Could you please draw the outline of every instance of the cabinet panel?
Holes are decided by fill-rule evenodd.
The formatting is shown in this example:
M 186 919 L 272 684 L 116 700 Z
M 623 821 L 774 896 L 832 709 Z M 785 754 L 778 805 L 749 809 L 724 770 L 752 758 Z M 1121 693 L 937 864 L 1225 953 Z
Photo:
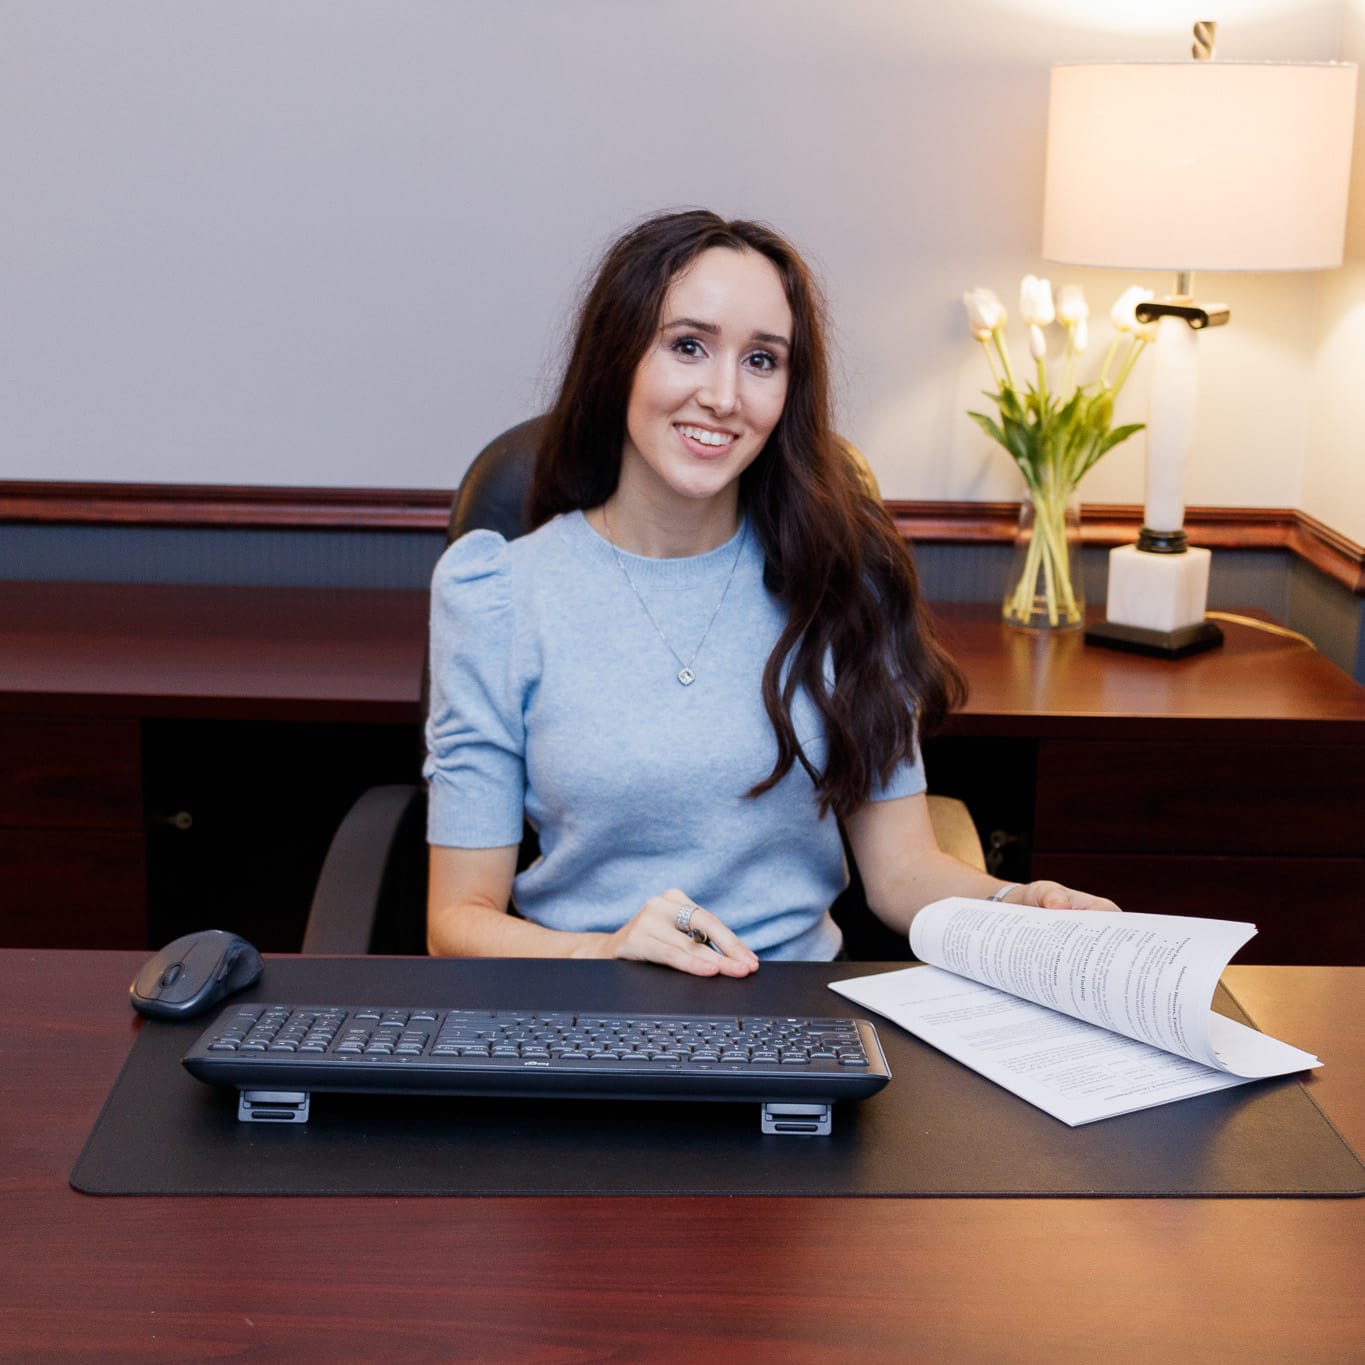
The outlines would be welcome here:
M 1032 873 L 1113 898 L 1124 910 L 1242 920 L 1258 925 L 1258 934 L 1237 954 L 1237 962 L 1297 964 L 1365 964 L 1365 859 L 1115 855 L 1070 853 L 1037 853 Z
M 7 947 L 114 948 L 146 950 L 147 944 L 144 840 L 141 832 L 0 829 L 0 943 Z
M 1270 853 L 1365 856 L 1365 750 L 1362 746 L 1193 742 L 1157 743 L 1122 741 L 1047 740 L 1040 744 L 1034 837 L 1037 850 L 1161 851 L 1264 854 Z
M 389 782 L 414 781 L 420 771 L 421 735 L 414 725 L 353 725 L 258 722 L 157 720 L 144 723 L 144 751 L 148 816 L 148 924 L 153 943 L 160 944 L 195 928 L 218 927 L 242 934 L 263 951 L 298 951 L 316 882 L 329 845 L 351 804 L 367 788 Z
M 44 716 L 0 715 L 0 826 L 141 830 L 139 723 L 134 717 Z

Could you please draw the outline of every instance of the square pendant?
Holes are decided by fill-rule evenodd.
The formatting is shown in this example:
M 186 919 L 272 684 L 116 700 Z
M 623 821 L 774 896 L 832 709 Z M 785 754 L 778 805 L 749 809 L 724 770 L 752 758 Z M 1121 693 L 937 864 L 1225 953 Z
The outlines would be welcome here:
M 688 667 L 684 666 L 677 674 L 678 681 L 684 686 L 689 686 L 695 679 L 696 674 Z

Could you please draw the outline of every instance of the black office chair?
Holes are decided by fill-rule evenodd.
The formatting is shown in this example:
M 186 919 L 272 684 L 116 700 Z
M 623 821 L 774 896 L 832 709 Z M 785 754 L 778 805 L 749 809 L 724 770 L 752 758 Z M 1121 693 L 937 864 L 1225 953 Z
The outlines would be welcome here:
M 318 880 L 301 948 L 307 954 L 422 954 L 426 952 L 425 919 L 427 882 L 426 793 L 422 784 L 374 787 L 360 796 L 334 836 Z M 525 501 L 543 417 L 522 422 L 496 438 L 477 455 L 456 492 L 447 528 L 447 544 L 473 529 L 491 529 L 511 540 L 527 532 Z M 850 959 L 885 960 L 908 957 L 907 945 L 871 915 L 850 857 L 852 883 L 831 909 L 843 932 Z M 977 868 L 986 867 L 980 839 L 965 805 L 956 799 L 930 796 L 930 811 L 939 845 Z M 528 827 L 518 864 L 522 868 L 536 855 L 535 835 Z M 859 451 L 846 447 L 869 487 L 876 491 L 875 479 Z M 421 706 L 425 716 L 429 685 L 424 669 Z

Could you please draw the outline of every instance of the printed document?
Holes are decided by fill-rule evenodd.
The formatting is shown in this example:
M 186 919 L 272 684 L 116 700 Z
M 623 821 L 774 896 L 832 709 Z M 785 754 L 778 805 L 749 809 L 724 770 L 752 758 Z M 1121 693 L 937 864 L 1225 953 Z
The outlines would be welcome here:
M 1256 932 L 1252 924 L 1209 919 L 1114 912 L 1056 911 L 952 897 L 923 908 L 912 924 L 909 944 L 924 966 L 832 983 L 832 989 L 883 1016 L 1053 1116 L 1073 1126 L 1265 1078 L 1317 1067 L 1320 1059 L 1216 1013 L 1209 1007 L 1218 981 L 1231 956 Z

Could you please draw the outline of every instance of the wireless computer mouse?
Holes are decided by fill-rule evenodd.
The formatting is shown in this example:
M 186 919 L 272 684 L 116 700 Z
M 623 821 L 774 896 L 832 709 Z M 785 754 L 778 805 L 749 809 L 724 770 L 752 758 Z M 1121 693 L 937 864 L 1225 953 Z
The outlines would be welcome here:
M 262 973 L 262 961 L 256 949 L 240 937 L 221 930 L 204 930 L 180 937 L 165 946 L 145 964 L 129 988 L 133 1008 L 146 1016 L 165 1018 L 188 1018 L 207 1010 L 228 995 L 253 983 Z

